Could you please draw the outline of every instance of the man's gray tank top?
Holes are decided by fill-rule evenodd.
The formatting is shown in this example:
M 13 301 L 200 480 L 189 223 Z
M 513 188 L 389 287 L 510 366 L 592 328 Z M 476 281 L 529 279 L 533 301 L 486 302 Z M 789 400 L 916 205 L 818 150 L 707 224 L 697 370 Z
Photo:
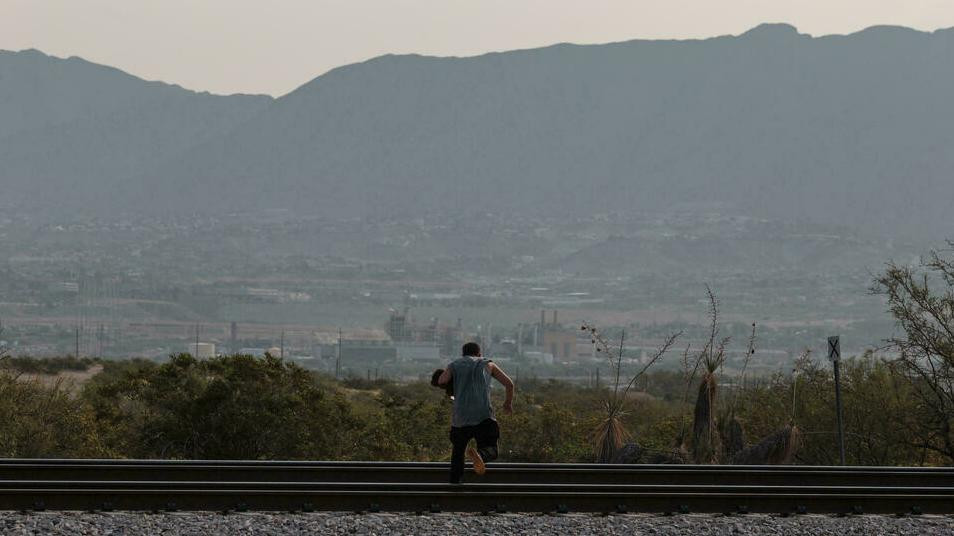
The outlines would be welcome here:
M 460 427 L 477 425 L 487 419 L 495 419 L 490 400 L 491 376 L 488 364 L 490 360 L 474 357 L 464 356 L 450 363 L 454 388 L 454 399 L 452 421 L 452 427 Z

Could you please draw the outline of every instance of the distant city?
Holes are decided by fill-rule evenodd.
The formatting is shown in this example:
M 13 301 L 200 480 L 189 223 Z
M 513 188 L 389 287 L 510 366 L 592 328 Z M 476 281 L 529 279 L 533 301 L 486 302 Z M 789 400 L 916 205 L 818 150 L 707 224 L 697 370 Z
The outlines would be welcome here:
M 859 352 L 876 346 L 892 327 L 880 299 L 867 293 L 871 275 L 887 258 L 916 258 L 917 250 L 863 240 L 842 229 L 783 223 L 693 210 L 674 214 L 607 214 L 584 219 L 527 219 L 489 216 L 466 228 L 439 217 L 369 221 L 325 220 L 284 211 L 162 220 L 43 222 L 9 213 L 0 218 L 0 238 L 8 254 L 2 261 L 0 316 L 4 327 L 3 337 L 15 355 L 44 356 L 78 354 L 112 359 L 134 357 L 159 358 L 182 351 L 207 356 L 221 353 L 274 354 L 338 376 L 415 378 L 456 355 L 463 341 L 481 341 L 490 355 L 541 377 L 588 379 L 604 361 L 578 326 L 589 321 L 626 338 L 626 356 L 636 362 L 674 329 L 702 341 L 708 321 L 705 288 L 708 283 L 720 299 L 723 326 L 741 353 L 753 322 L 757 324 L 759 355 L 751 370 L 781 371 L 806 348 L 821 348 L 827 335 L 841 333 L 847 349 Z

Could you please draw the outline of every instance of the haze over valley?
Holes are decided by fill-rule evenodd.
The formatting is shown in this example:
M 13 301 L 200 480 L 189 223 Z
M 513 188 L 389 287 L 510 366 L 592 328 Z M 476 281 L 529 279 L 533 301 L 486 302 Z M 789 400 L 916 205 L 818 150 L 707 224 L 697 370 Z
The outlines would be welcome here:
M 151 82 L 78 58 L 60 59 L 35 50 L 0 52 L 0 307 L 4 339 L 23 355 L 65 354 L 156 357 L 183 350 L 196 337 L 225 349 L 267 349 L 286 342 L 289 353 L 318 368 L 328 367 L 329 338 L 340 328 L 364 346 L 379 336 L 389 344 L 433 348 L 407 353 L 435 360 L 453 345 L 440 337 L 483 337 L 506 357 L 525 345 L 548 352 L 541 339 L 557 309 L 562 331 L 586 321 L 630 331 L 635 353 L 678 326 L 703 337 L 706 283 L 718 294 L 729 330 L 743 339 L 752 322 L 759 323 L 769 371 L 786 367 L 804 347 L 821 347 L 827 334 L 841 333 L 851 352 L 877 346 L 893 329 L 881 299 L 868 293 L 873 275 L 889 260 L 907 263 L 954 234 L 954 154 L 954 29 L 927 32 L 879 26 L 846 36 L 810 37 L 785 24 L 768 24 L 739 35 L 687 41 L 637 41 L 585 46 L 567 44 L 464 58 L 388 55 L 333 70 L 280 97 L 199 93 L 163 82 Z M 395 359 L 375 365 L 394 375 L 410 374 L 413 367 Z M 575 350 L 564 361 L 577 373 L 587 366 Z M 352 372 L 361 375 L 377 358 L 364 356 Z M 411 326 L 394 333 L 395 317 Z

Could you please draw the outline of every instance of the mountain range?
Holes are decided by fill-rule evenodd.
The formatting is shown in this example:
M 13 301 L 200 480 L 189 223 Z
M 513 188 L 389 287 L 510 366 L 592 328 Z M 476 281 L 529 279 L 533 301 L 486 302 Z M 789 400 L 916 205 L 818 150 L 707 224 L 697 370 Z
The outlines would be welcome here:
M 899 27 L 874 27 L 851 35 L 810 37 L 785 24 L 767 24 L 740 35 L 681 41 L 632 41 L 599 45 L 564 44 L 464 58 L 388 55 L 331 70 L 281 97 L 207 94 L 140 78 L 77 58 L 58 59 L 34 50 L 0 53 L 0 207 L 52 217 L 162 215 L 289 209 L 297 213 L 336 217 L 401 216 L 440 212 L 461 218 L 522 216 L 571 217 L 618 211 L 718 210 L 754 217 L 847 226 L 873 235 L 937 240 L 954 235 L 954 28 L 927 33 Z

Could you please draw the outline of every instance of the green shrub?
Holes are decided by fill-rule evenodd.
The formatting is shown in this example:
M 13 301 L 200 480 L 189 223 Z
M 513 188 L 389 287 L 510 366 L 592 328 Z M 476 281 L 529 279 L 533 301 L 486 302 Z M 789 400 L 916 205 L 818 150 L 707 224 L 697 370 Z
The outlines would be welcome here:
M 127 456 L 151 458 L 238 459 L 280 459 L 313 458 L 334 459 L 348 456 L 354 449 L 353 431 L 361 425 L 351 414 L 347 401 L 320 388 L 314 375 L 297 366 L 269 356 L 262 358 L 237 355 L 199 361 L 187 354 L 178 354 L 164 364 L 134 366 L 88 384 L 83 397 L 93 405 L 104 436 L 118 453 Z
M 72 396 L 68 385 L 60 380 L 49 385 L 34 379 L 25 381 L 15 375 L 0 372 L 0 457 L 17 457 L 34 458 L 39 457 L 68 458 L 100 457 L 106 454 L 97 431 L 92 408 Z

